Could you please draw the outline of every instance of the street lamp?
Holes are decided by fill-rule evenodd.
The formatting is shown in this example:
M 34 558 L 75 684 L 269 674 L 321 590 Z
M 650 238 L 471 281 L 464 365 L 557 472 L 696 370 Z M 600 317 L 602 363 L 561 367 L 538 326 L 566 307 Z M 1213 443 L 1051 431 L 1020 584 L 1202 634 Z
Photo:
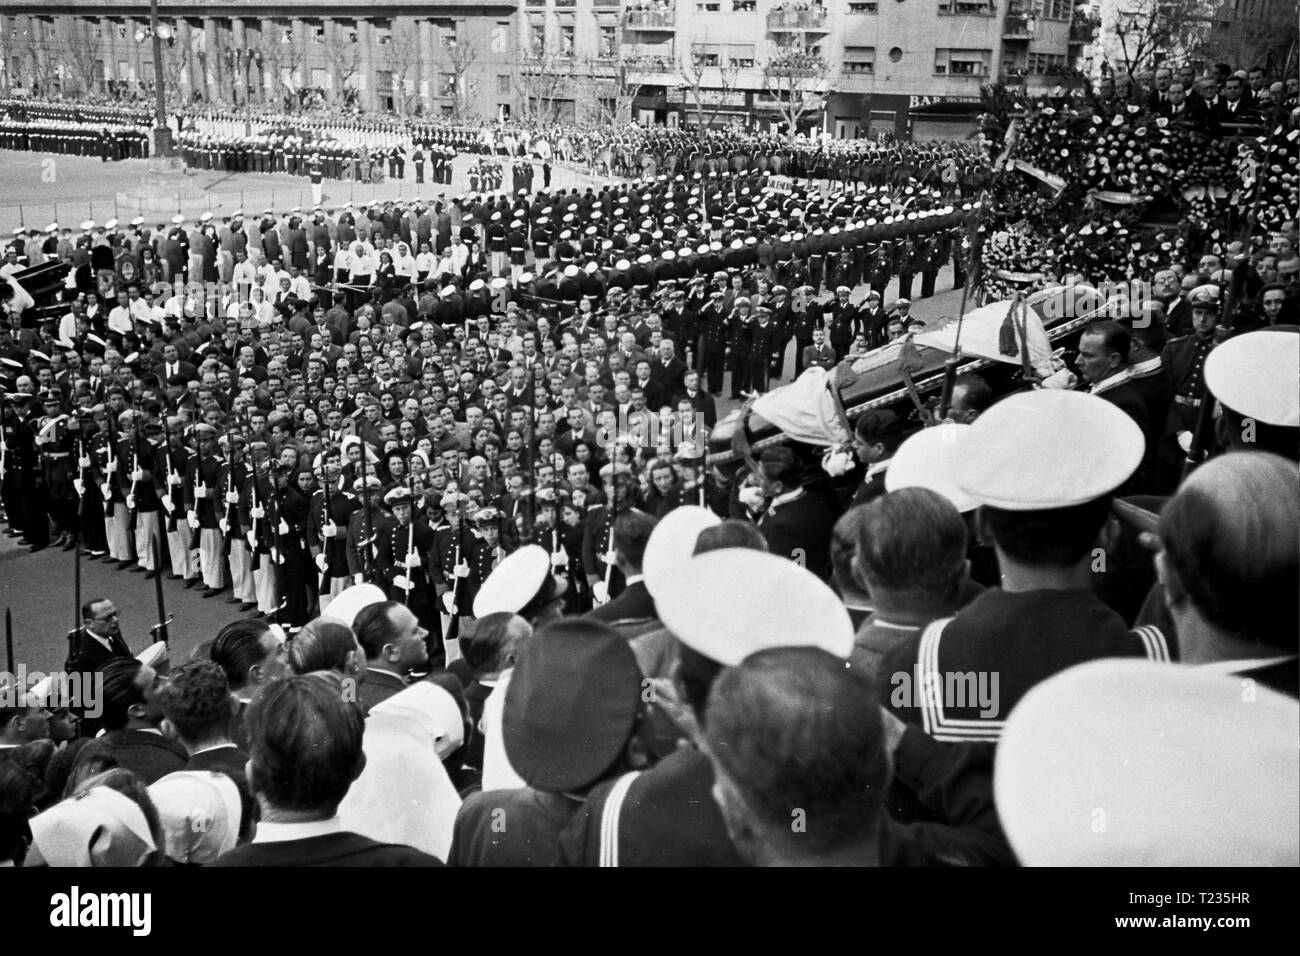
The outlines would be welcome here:
M 170 27 L 160 26 L 158 15 L 158 0 L 150 0 L 150 29 L 152 40 L 155 92 L 155 127 L 153 131 L 155 156 L 164 157 L 173 155 L 171 131 L 166 122 L 165 83 L 162 59 L 162 40 L 171 38 L 172 34 Z

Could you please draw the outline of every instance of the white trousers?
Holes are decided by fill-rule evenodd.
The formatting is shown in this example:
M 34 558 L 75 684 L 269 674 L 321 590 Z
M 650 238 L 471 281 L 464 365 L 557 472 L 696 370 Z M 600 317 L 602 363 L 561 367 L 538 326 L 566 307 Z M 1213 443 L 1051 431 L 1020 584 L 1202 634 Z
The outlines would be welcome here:
M 124 502 L 115 502 L 112 516 L 106 519 L 106 530 L 110 555 L 115 559 L 120 561 L 131 560 L 132 556 L 131 545 L 131 538 L 129 530 L 129 512 Z
M 136 513 L 135 547 L 139 565 L 149 571 L 157 570 L 153 558 L 151 543 L 153 539 L 158 539 L 161 559 L 161 539 L 159 535 L 159 512 L 148 512 L 140 511 Z
M 261 555 L 259 568 L 253 572 L 253 576 L 258 607 L 259 611 L 266 614 L 272 614 L 277 610 L 279 601 L 276 594 L 274 574 L 271 565 L 271 557 L 267 555 Z
M 246 541 L 241 538 L 231 540 L 229 558 L 233 595 L 243 602 L 250 603 L 255 600 L 255 587 L 252 576 L 251 565 L 251 555 Z
M 202 528 L 200 532 L 200 566 L 204 582 L 207 587 L 218 589 L 224 586 L 224 577 L 222 555 L 223 537 L 219 529 Z
M 176 521 L 176 530 L 167 533 L 167 539 L 171 563 L 172 573 L 188 580 L 197 576 L 198 572 L 193 565 L 190 543 L 192 531 L 186 519 L 182 517 Z

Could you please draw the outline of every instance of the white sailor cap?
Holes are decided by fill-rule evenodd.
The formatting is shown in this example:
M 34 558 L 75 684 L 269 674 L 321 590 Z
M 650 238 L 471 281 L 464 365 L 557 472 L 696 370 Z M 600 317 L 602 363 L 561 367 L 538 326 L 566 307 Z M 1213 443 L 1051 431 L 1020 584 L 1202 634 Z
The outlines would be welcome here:
M 95 227 L 95 220 L 84 220 L 80 225 L 80 229 L 87 232 L 93 230 Z
M 144 221 L 144 216 L 136 216 L 130 221 L 129 225 L 134 226 L 139 226 L 143 225 Z
M 1300 394 L 1295 386 L 1300 380 L 1300 328 L 1293 326 L 1276 326 L 1230 338 L 1213 349 L 1205 359 L 1204 374 L 1207 387 L 1220 402 L 1240 415 L 1273 426 L 1300 427 Z
M 177 213 L 171 218 L 171 222 L 178 225 L 183 223 L 185 220 L 184 214 Z
M 364 583 L 363 584 L 350 586 L 339 593 L 329 604 L 322 616 L 332 618 L 352 627 L 358 614 L 367 607 L 383 602 L 388 599 L 383 590 L 374 584 Z M 377 482 L 372 476 L 369 480 Z
M 213 218 L 213 213 L 209 210 L 202 213 L 199 218 L 201 222 L 210 222 Z
M 503 559 L 483 583 L 474 600 L 473 612 L 475 617 L 481 618 L 490 613 L 502 612 L 516 614 L 537 596 L 550 572 L 551 566 L 550 556 L 544 548 L 533 543 L 520 548 Z
M 54 233 L 58 231 L 59 227 L 57 222 L 53 222 L 45 227 L 45 232 L 50 233 Z
M 445 298 L 453 295 L 456 291 L 455 285 L 450 285 L 443 286 L 439 293 L 440 297 Z
M 471 282 L 468 288 L 472 293 L 486 288 L 486 282 L 481 278 L 477 278 Z
M 1254 684 L 1246 702 L 1241 678 L 1207 668 L 1113 657 L 1072 667 L 1032 688 L 1010 714 L 996 754 L 994 792 L 999 817 L 1020 863 L 1030 866 L 1294 866 L 1300 849 L 1300 753 L 1295 745 L 1300 706 L 1295 699 Z
M 676 567 L 692 558 L 699 535 L 703 530 L 720 524 L 721 520 L 712 510 L 694 505 L 684 505 L 674 509 L 656 524 L 646 544 L 642 565 L 646 588 L 652 596 L 661 594 L 666 598 L 670 596 L 668 590 L 662 590 L 665 581 L 671 579 Z
M 563 273 L 566 278 L 574 278 L 578 276 L 580 272 L 580 270 L 577 265 L 571 263 L 565 267 Z
M 960 439 L 957 487 L 980 503 L 1011 511 L 1031 511 L 1069 507 L 1089 502 L 1115 490 L 1133 474 L 1143 457 L 1145 441 L 1141 430 L 1130 416 L 1104 398 L 1079 392 L 1043 389 L 1008 396 L 983 413 Z
M 936 427 L 926 428 L 906 439 L 898 448 L 885 473 L 885 485 L 887 492 L 915 486 L 932 490 L 947 499 L 961 512 L 972 511 L 979 503 L 957 486 L 955 475 L 957 464 L 957 449 L 959 440 L 970 426 L 965 424 L 945 423 Z
M 105 222 L 103 228 L 108 231 L 111 231 L 117 228 L 118 224 L 118 220 L 115 218 L 111 218 Z
M 753 550 L 732 548 L 709 552 L 679 562 L 662 576 L 662 584 L 655 587 L 664 596 L 655 603 L 662 622 L 677 638 L 697 652 L 725 666 L 736 666 L 757 651 L 780 647 L 812 646 L 847 659 L 853 645 L 853 626 L 842 602 L 827 585 L 805 568 L 787 558 Z M 718 595 L 729 595 L 731 600 L 719 600 Z

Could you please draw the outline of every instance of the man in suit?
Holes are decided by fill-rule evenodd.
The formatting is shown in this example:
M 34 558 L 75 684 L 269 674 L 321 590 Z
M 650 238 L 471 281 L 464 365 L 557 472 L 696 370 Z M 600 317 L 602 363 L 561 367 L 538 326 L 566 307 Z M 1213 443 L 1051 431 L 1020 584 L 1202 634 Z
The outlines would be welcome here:
M 626 587 L 616 598 L 588 613 L 587 617 L 617 628 L 641 625 L 657 619 L 654 602 L 646 588 L 642 573 L 642 562 L 646 547 L 657 520 L 644 512 L 632 509 L 616 517 L 613 527 L 613 549 L 616 567 L 624 576 Z
M 167 343 L 162 349 L 162 361 L 156 366 L 156 372 L 165 383 L 178 375 L 182 376 L 188 381 L 194 381 L 198 379 L 197 367 L 193 363 L 181 361 L 177 347 L 171 343 Z
M 440 860 L 409 847 L 382 843 L 343 829 L 337 815 L 339 805 L 366 764 L 362 746 L 364 722 L 360 709 L 345 699 L 340 686 L 327 676 L 311 674 L 291 677 L 267 685 L 248 707 L 245 718 L 249 739 L 249 787 L 259 804 L 261 820 L 255 840 L 220 857 L 213 866 L 439 866 Z
M 687 367 L 683 361 L 676 356 L 675 343 L 670 339 L 662 339 L 658 352 L 650 362 L 651 379 L 657 387 L 659 395 L 666 400 L 679 393 L 683 387 Z
M 168 774 L 184 769 L 189 757 L 183 747 L 161 733 L 161 725 L 164 718 L 160 694 L 163 681 L 153 668 L 134 658 L 115 656 L 106 661 L 97 671 L 102 677 L 100 692 L 103 724 L 107 732 L 86 745 L 77 757 L 78 764 L 94 756 L 109 756 L 116 760 L 118 766 L 131 771 L 147 786 Z
M 1153 280 L 1153 290 L 1155 295 L 1164 305 L 1164 329 L 1168 337 L 1177 337 L 1191 332 L 1191 304 L 1183 292 L 1178 276 L 1172 269 L 1165 269 L 1156 273 Z
M 239 829 L 242 838 L 246 838 L 256 818 L 256 805 L 248 788 L 246 770 L 248 755 L 233 742 L 230 735 L 234 702 L 227 677 L 221 665 L 210 660 L 194 660 L 173 671 L 159 693 L 165 721 L 189 756 L 183 770 L 221 773 L 230 778 L 239 791 L 242 811 Z
M 699 372 L 692 369 L 685 373 L 683 380 L 684 389 L 678 395 L 691 403 L 696 413 L 703 416 L 704 424 L 709 430 L 716 426 L 717 418 L 716 403 L 713 396 L 700 388 Z
M 1262 115 L 1246 96 L 1246 83 L 1242 78 L 1230 75 L 1224 83 L 1222 93 L 1212 111 L 1213 118 L 1221 126 L 1225 124 L 1259 124 L 1262 120 Z
M 829 371 L 836 366 L 836 357 L 835 350 L 825 342 L 825 330 L 818 328 L 812 331 L 812 343 L 804 348 L 802 354 L 802 366 L 805 368 L 817 366 Z
M 112 657 L 132 658 L 132 654 L 121 635 L 120 626 L 120 614 L 111 600 L 104 598 L 93 598 L 84 602 L 81 610 L 83 622 L 75 637 L 72 650 L 65 667 L 69 672 L 93 672 Z
M 830 578 L 830 546 L 834 515 L 829 504 L 821 496 L 808 492 L 801 484 L 801 468 L 792 450 L 784 446 L 767 449 L 761 456 L 758 476 L 764 496 L 771 503 L 757 524 L 767 543 L 769 552 L 801 564 L 824 581 Z
M 1139 389 L 1133 383 L 1128 365 L 1132 338 L 1128 330 L 1112 320 L 1100 320 L 1089 325 L 1081 337 L 1077 365 L 1082 378 L 1090 387 L 1089 391 L 1119 407 L 1142 429 L 1144 436 L 1148 436 L 1151 430 L 1150 413 Z

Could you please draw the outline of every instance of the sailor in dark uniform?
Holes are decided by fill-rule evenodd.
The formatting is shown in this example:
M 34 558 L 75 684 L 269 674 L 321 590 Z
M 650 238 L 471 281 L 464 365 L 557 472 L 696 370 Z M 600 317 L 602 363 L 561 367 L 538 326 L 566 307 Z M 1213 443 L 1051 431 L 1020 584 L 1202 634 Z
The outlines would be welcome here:
M 387 493 L 384 499 L 394 518 L 376 537 L 376 567 L 391 600 L 402 601 L 415 615 L 421 627 L 433 634 L 440 634 L 441 630 L 435 609 L 434 592 L 426 565 L 433 546 L 434 535 L 422 518 L 414 517 L 411 493 L 404 487 L 397 487 Z M 443 661 L 431 655 L 431 666 L 442 666 Z
M 1097 397 L 1069 391 L 1043 390 L 1012 395 L 981 415 L 962 438 L 955 471 L 959 489 L 981 503 L 982 534 L 995 543 L 1003 587 L 988 590 L 952 617 L 937 620 L 887 654 L 881 673 L 890 677 L 889 707 L 905 722 L 916 724 L 939 741 L 996 743 L 1015 704 L 1036 684 L 1075 664 L 1103 657 L 1145 657 L 1162 662 L 1171 659 L 1165 635 L 1155 626 L 1130 630 L 1120 615 L 1102 603 L 1091 590 L 1113 492 L 1130 478 L 1141 462 L 1144 440 L 1139 427 L 1116 406 Z

